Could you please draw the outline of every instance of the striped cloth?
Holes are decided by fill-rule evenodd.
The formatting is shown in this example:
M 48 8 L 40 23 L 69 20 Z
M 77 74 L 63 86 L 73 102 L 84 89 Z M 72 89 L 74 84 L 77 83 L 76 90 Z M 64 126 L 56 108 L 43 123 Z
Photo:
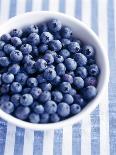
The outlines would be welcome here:
M 20 128 L 10 124 L 0 119 L 0 155 L 116 155 L 116 93 L 116 77 L 115 79 L 116 71 L 116 10 L 116 0 L 0 0 L 0 23 L 2 23 L 14 16 L 26 12 L 31 11 L 48 10 L 55 11 L 59 11 L 75 17 L 85 22 L 88 26 L 92 28 L 99 37 L 106 49 L 106 53 L 109 56 L 111 73 L 110 79 L 109 86 L 104 95 L 104 97 L 101 101 L 98 107 L 81 122 L 72 126 L 65 128 L 56 130 L 44 131 L 34 131 Z

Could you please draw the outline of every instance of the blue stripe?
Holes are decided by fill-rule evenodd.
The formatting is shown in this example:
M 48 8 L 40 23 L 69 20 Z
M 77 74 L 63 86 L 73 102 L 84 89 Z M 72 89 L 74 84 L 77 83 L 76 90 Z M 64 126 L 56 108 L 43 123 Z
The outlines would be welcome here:
M 49 0 L 43 0 L 42 3 L 43 1 L 42 6 L 42 10 L 48 10 L 49 2 Z
M 81 2 L 82 4 L 81 0 L 76 0 L 75 5 L 75 17 L 81 20 L 82 12 L 82 7 L 80 6 L 82 6 Z
M 100 153 L 100 124 L 99 109 L 99 105 L 91 114 L 91 155 L 99 155 Z M 91 0 L 91 27 L 96 34 L 98 34 L 98 1 L 96 0 Z
M 5 121 L 3 121 L 0 117 L 0 155 L 4 155 L 5 144 L 6 138 L 7 129 L 7 125 Z
M 99 111 L 99 107 L 97 107 L 91 114 L 91 155 L 99 155 L 100 153 L 100 126 L 99 128 L 100 122 Z
M 74 125 L 73 124 L 72 131 L 72 155 L 81 155 L 81 124 L 79 123 Z M 70 147 L 69 145 L 68 147 Z
M 9 18 L 10 18 L 16 15 L 16 6 L 17 0 L 10 0 L 10 7 Z
M 115 10 L 113 0 L 108 0 L 108 9 L 107 7 L 108 11 L 107 10 L 108 14 L 108 49 L 109 53 L 110 67 L 110 73 L 109 90 L 109 103 L 110 101 L 109 106 L 109 126 L 110 132 L 109 130 L 110 138 L 110 153 L 111 155 L 115 155 L 116 153 L 116 54 L 115 37 L 115 33 L 114 24 L 115 26 L 114 19 L 114 8 Z
M 62 142 L 63 134 L 63 130 L 61 129 L 57 129 L 59 130 L 55 130 L 54 133 L 54 140 L 53 145 L 54 143 L 53 151 L 53 155 L 62 155 Z M 68 135 L 67 134 L 67 136 L 68 136 Z
M 43 153 L 43 140 L 44 132 L 42 131 L 35 131 L 34 134 L 34 140 L 33 151 L 33 155 L 42 155 Z
M 91 0 L 91 27 L 94 31 L 97 35 L 98 33 L 98 0 Z
M 24 136 L 25 130 L 21 128 L 17 127 L 16 129 L 15 138 L 15 142 L 14 151 L 14 155 L 23 155 L 23 150 L 24 140 Z
M 60 0 L 59 3 L 59 11 L 63 13 L 65 12 L 65 0 Z
M 28 12 L 32 11 L 32 0 L 26 0 L 26 12 Z

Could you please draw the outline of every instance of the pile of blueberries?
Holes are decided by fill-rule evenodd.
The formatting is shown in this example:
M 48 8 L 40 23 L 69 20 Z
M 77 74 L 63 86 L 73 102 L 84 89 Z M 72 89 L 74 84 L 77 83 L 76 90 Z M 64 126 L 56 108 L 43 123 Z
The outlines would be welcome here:
M 30 25 L 22 29 L 14 29 L 7 34 L 3 34 L 0 38 L 0 108 L 7 113 L 12 115 L 17 118 L 23 120 L 33 123 L 52 123 L 64 120 L 74 115 L 79 113 L 97 94 L 97 86 L 100 70 L 96 63 L 95 54 L 94 48 L 90 45 L 86 45 L 81 41 L 73 36 L 71 28 L 64 25 L 59 20 L 55 19 L 50 20 L 39 24 L 34 25 Z

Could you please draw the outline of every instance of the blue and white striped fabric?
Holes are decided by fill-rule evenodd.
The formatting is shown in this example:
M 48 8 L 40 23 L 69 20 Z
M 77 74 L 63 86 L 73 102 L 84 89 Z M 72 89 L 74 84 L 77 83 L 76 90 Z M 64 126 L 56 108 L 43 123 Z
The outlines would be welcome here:
M 116 77 L 115 79 L 116 73 L 116 0 L 0 0 L 0 24 L 6 21 L 10 18 L 16 15 L 26 12 L 31 11 L 48 10 L 55 11 L 59 11 L 75 17 L 83 21 L 96 32 L 106 49 L 106 54 L 108 54 L 110 62 L 110 69 L 111 73 L 109 85 L 105 95 L 98 107 L 80 123 L 68 127 L 63 129 L 46 131 L 33 131 L 20 128 L 12 125 L 0 119 L 0 155 L 116 155 Z

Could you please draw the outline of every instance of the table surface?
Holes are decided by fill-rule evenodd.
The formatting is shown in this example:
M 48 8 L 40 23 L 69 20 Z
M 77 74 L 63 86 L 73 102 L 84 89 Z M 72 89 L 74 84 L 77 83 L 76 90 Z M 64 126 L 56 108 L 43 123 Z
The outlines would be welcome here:
M 115 155 L 116 153 L 116 77 L 115 79 L 116 71 L 116 0 L 0 0 L 0 24 L 6 21 L 10 18 L 16 15 L 26 12 L 33 11 L 46 10 L 57 11 L 62 12 L 75 17 L 85 22 L 88 26 L 92 28 L 99 37 L 106 49 L 106 54 L 108 54 L 110 63 L 110 71 L 111 73 L 109 85 L 105 92 L 104 97 L 101 101 L 98 107 L 81 122 L 72 126 L 63 129 L 46 131 L 34 131 L 20 128 L 10 124 L 1 119 L 0 120 L 0 155 Z

